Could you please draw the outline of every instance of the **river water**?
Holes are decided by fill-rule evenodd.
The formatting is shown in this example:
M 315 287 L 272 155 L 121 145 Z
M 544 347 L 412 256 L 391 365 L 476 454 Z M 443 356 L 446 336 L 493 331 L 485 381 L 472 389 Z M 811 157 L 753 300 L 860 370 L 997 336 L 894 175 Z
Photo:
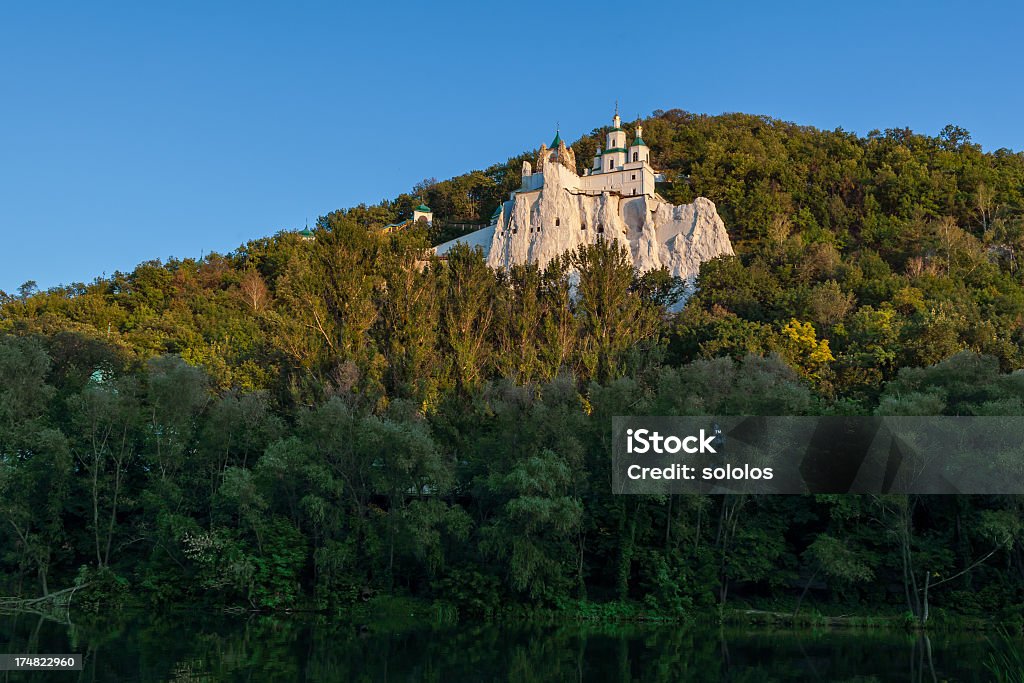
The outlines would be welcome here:
M 0 681 L 227 682 L 262 681 L 435 681 L 439 683 L 466 681 L 605 681 L 626 683 L 636 681 L 746 681 L 765 683 L 776 681 L 994 681 L 986 665 L 995 645 L 983 634 L 934 634 L 926 638 L 911 634 L 856 630 L 789 631 L 668 625 L 433 624 L 369 620 L 336 620 L 307 615 L 284 617 L 189 613 L 131 613 L 103 619 L 76 618 L 72 625 L 32 616 L 0 616 L 0 653 L 82 653 L 86 659 L 83 672 L 0 673 Z

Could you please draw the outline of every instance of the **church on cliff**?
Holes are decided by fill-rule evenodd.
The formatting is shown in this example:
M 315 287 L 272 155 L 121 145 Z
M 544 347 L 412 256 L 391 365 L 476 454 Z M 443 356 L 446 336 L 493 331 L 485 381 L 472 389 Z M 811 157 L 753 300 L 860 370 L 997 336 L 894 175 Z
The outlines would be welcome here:
M 550 146 L 541 145 L 534 164 L 523 162 L 521 185 L 496 209 L 487 226 L 435 247 L 434 252 L 443 259 L 457 243 L 482 250 L 488 265 L 495 269 L 508 268 L 516 264 L 535 263 L 542 267 L 555 258 L 597 241 L 617 241 L 625 248 L 634 266 L 642 272 L 663 267 L 692 286 L 704 260 L 734 253 L 729 236 L 713 202 L 700 196 L 690 204 L 674 205 L 657 193 L 655 184 L 664 178 L 651 166 L 651 151 L 642 137 L 642 126 L 636 124 L 631 142 L 616 111 L 602 149 L 598 147 L 591 165 L 580 174 L 573 149 L 557 133 Z
M 627 145 L 628 135 L 616 110 L 612 123 L 612 127 L 606 136 L 605 148 L 598 147 L 591 168 L 584 170 L 575 190 L 589 194 L 612 192 L 629 196 L 645 195 L 654 196 L 656 183 L 664 180 L 650 165 L 650 150 L 642 137 L 642 125 L 636 125 L 633 142 Z M 537 157 L 537 165 L 534 169 L 528 161 L 523 163 L 521 193 L 542 189 L 544 182 L 544 169 L 552 164 L 560 164 L 576 174 L 577 164 L 573 150 L 565 145 L 557 131 L 550 148 L 542 144 Z

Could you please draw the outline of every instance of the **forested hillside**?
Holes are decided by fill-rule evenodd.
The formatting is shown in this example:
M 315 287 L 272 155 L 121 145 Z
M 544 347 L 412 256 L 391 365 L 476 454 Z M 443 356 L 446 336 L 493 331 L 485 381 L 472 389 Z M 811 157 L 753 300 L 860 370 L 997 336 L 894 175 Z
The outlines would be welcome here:
M 923 617 L 925 576 L 930 576 L 932 611 L 1024 619 L 1023 510 L 1011 497 L 620 497 L 610 495 L 610 417 L 619 414 L 1020 414 L 1024 407 L 1024 277 L 1017 259 L 1024 246 L 1024 154 L 982 151 L 961 128 L 948 127 L 936 138 L 896 129 L 861 137 L 744 115 L 698 116 L 674 110 L 644 120 L 644 138 L 670 181 L 658 190 L 674 204 L 705 196 L 716 202 L 739 255 L 704 264 L 696 294 L 678 314 L 669 311 L 679 287 L 661 272 L 638 276 L 617 248 L 599 243 L 540 270 L 529 266 L 495 274 L 480 253 L 457 248 L 442 262 L 424 250 L 488 216 L 519 182 L 522 157 L 443 182 L 426 181 L 396 200 L 338 211 L 319 219 L 313 242 L 287 231 L 205 259 L 145 263 L 128 273 L 38 293 L 30 283 L 0 301 L 0 594 L 35 596 L 82 583 L 85 595 L 163 602 L 195 600 L 263 608 L 341 608 L 378 594 L 411 595 L 454 607 L 463 616 L 489 616 L 512 604 L 560 608 L 609 602 L 677 617 L 701 608 L 800 600 L 821 610 L 852 603 Z M 383 236 L 375 229 L 408 216 L 421 199 L 434 208 L 436 227 Z M 590 159 L 601 129 L 573 144 L 577 159 Z M 570 294 L 569 270 L 579 271 L 578 288 Z

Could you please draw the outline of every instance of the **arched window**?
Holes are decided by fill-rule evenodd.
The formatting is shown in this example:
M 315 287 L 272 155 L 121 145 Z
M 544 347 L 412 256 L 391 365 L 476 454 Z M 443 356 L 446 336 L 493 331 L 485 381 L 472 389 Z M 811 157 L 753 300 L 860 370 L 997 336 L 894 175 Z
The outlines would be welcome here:
M 634 162 L 638 161 L 638 154 L 639 153 L 635 152 L 633 154 L 633 160 Z
M 614 168 L 614 163 L 613 161 L 609 161 L 609 170 L 613 170 Z

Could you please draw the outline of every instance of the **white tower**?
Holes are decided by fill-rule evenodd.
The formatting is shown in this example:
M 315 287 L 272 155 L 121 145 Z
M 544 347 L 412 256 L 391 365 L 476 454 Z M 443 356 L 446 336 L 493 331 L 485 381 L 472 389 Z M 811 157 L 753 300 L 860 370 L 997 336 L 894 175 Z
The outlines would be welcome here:
M 650 162 L 650 153 L 648 147 L 642 138 L 642 126 L 638 124 L 636 127 L 636 137 L 628 151 L 628 162 Z
M 607 134 L 606 147 L 602 160 L 602 170 L 606 172 L 617 169 L 624 165 L 627 161 L 626 134 L 621 125 L 621 120 L 618 113 L 618 108 L 616 103 L 616 110 L 613 119 L 613 126 L 611 131 Z

